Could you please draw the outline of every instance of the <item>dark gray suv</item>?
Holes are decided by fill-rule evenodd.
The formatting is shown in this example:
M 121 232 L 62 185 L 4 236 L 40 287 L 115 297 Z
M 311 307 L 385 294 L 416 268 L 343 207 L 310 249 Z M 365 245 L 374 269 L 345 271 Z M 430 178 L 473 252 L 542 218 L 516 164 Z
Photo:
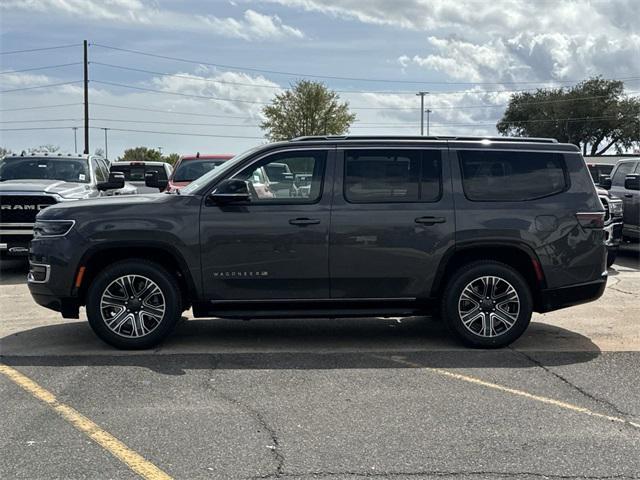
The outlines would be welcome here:
M 544 139 L 400 137 L 303 137 L 291 141 L 261 146 L 234 158 L 174 194 L 151 194 L 51 206 L 38 215 L 30 256 L 29 286 L 35 301 L 70 318 L 78 318 L 79 307 L 85 305 L 90 325 L 103 340 L 119 348 L 149 348 L 168 336 L 184 310 L 192 307 L 195 317 L 261 318 L 266 317 L 409 316 L 437 310 L 459 338 L 469 346 L 494 347 L 509 345 L 525 331 L 532 315 L 595 300 L 603 293 L 607 280 L 603 224 L 605 212 L 578 148 Z M 268 176 L 270 164 L 286 165 L 293 178 L 306 178 L 305 189 L 273 189 Z M 158 177 L 148 176 L 148 186 L 157 187 Z

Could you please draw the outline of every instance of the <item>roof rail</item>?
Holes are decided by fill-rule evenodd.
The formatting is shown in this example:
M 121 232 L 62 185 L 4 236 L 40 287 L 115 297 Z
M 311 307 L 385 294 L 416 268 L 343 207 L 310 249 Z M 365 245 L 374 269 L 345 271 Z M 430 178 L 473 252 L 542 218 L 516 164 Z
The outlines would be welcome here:
M 291 142 L 343 140 L 441 140 L 464 141 L 481 141 L 483 140 L 501 142 L 528 143 L 558 143 L 556 139 L 550 138 L 528 137 L 511 137 L 489 136 L 400 136 L 378 135 L 369 136 L 359 135 L 345 135 L 341 136 L 337 135 L 329 135 L 325 136 L 304 136 L 293 138 Z

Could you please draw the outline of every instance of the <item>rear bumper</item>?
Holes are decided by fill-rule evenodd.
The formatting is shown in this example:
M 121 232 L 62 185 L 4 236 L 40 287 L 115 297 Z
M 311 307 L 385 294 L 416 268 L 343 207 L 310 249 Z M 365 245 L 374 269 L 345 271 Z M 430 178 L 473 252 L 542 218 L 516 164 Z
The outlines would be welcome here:
M 599 280 L 591 282 L 554 289 L 543 290 L 540 295 L 539 312 L 544 313 L 597 300 L 601 297 L 605 290 L 607 281 L 606 271 Z

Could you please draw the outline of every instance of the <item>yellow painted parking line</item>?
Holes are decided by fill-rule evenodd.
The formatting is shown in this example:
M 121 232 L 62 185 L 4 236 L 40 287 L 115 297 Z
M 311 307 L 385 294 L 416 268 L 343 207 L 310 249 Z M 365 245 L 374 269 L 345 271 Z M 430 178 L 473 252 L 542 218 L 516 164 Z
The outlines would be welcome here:
M 89 419 L 71 407 L 57 400 L 54 394 L 45 389 L 32 380 L 15 369 L 0 363 L 0 372 L 13 382 L 36 398 L 52 408 L 55 412 L 114 456 L 143 478 L 151 480 L 171 480 L 170 476 L 106 431 Z
M 506 393 L 518 396 L 578 413 L 611 421 L 628 425 L 635 428 L 640 429 L 640 424 L 623 418 L 599 413 L 586 408 L 551 398 L 534 394 L 521 390 L 508 387 L 471 376 L 455 373 L 444 369 L 424 366 L 404 359 L 396 356 L 390 357 L 385 357 L 376 355 L 377 358 L 389 360 L 401 364 L 430 371 L 437 374 L 458 380 L 496 390 Z

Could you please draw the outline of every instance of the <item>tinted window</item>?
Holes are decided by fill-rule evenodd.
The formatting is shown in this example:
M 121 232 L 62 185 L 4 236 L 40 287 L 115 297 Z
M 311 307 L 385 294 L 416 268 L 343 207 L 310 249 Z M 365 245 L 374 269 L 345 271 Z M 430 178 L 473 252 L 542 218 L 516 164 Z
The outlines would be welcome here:
M 140 182 L 145 182 L 145 174 L 151 171 L 157 171 L 159 180 L 167 180 L 166 169 L 162 166 L 157 166 L 149 165 L 145 166 L 141 165 L 113 165 L 110 170 L 112 172 L 119 172 L 125 174 L 125 181 Z
M 226 161 L 222 159 L 190 159 L 188 160 L 183 160 L 177 168 L 173 176 L 173 181 L 178 182 L 190 182 L 198 178 L 223 164 Z
M 635 166 L 634 162 L 624 162 L 619 164 L 612 178 L 612 185 L 624 187 L 625 177 L 629 174 L 633 172 Z
M 252 196 L 252 203 L 312 203 L 318 200 L 321 195 L 323 175 L 327 152 L 317 150 L 311 151 L 280 152 L 269 156 L 253 164 L 238 174 L 236 178 L 247 180 L 250 184 L 250 192 Z
M 346 200 L 353 203 L 378 203 L 401 202 L 435 201 L 440 198 L 441 180 L 441 152 L 436 150 L 378 149 L 369 150 L 345 150 L 345 169 L 344 192 Z
M 463 178 L 463 185 L 465 194 L 468 199 L 478 201 L 520 201 L 534 199 L 562 192 L 567 186 L 564 161 L 562 154 L 550 153 L 485 150 L 487 151 L 458 151 Z

